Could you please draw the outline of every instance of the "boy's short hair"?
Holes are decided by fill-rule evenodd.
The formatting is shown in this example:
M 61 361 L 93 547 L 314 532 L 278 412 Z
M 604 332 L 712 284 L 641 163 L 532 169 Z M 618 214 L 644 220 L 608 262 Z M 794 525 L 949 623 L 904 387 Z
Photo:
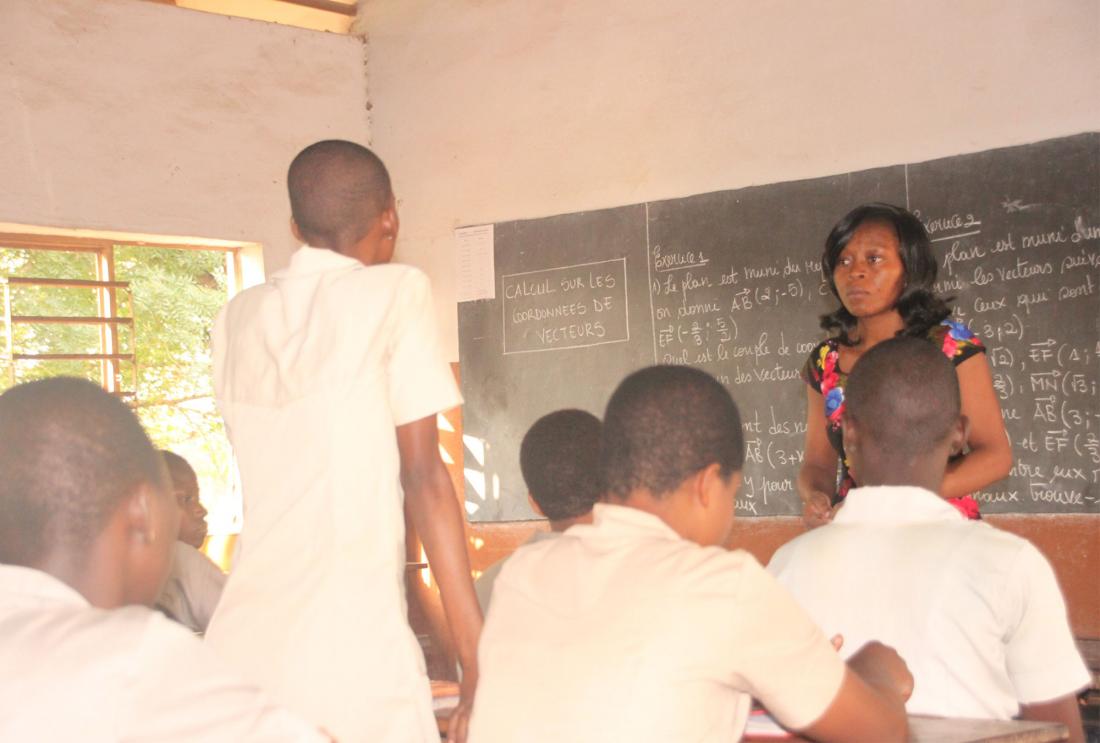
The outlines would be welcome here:
M 634 372 L 621 383 L 609 401 L 604 420 L 602 459 L 608 494 L 625 499 L 633 490 L 644 489 L 658 497 L 674 490 L 689 476 L 714 463 L 719 463 L 723 477 L 728 477 L 743 466 L 744 449 L 739 412 L 728 391 L 712 376 L 700 370 L 684 366 L 658 365 Z
M 533 499 L 547 518 L 556 521 L 577 517 L 588 512 L 604 492 L 599 459 L 601 423 L 593 414 L 577 409 L 566 409 L 547 414 L 536 421 L 523 437 L 520 453 L 520 465 L 524 480 Z
M 0 396 L 0 563 L 30 566 L 57 546 L 77 550 L 87 548 L 104 527 L 117 505 L 143 483 L 163 488 L 167 483 L 163 463 L 133 412 L 113 396 L 89 381 L 68 377 L 57 377 L 17 385 Z
M 846 415 L 855 421 L 866 439 L 884 451 L 926 453 L 945 438 L 959 418 L 961 403 L 957 374 L 952 364 L 939 348 L 925 340 L 911 337 L 896 337 L 878 344 L 864 354 L 854 366 L 845 386 Z
M 197 476 L 193 468 L 185 458 L 169 450 L 158 450 L 165 463 L 169 477 L 173 486 L 178 486 L 182 479 L 188 478 L 197 480 Z
M 307 147 L 294 158 L 288 170 L 287 182 L 292 214 L 303 239 L 342 247 L 352 244 L 367 234 L 375 221 L 392 200 L 392 189 L 389 174 L 381 159 L 366 147 L 346 140 L 324 140 Z

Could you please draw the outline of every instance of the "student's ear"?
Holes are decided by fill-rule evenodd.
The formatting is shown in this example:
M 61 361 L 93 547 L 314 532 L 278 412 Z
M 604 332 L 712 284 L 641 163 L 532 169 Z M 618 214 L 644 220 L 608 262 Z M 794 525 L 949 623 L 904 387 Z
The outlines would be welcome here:
M 543 518 L 547 518 L 545 514 L 530 493 L 528 491 L 527 498 L 528 502 L 532 510 L 539 516 Z
M 395 197 L 391 196 L 389 203 L 379 216 L 379 224 L 381 228 L 382 237 L 388 240 L 396 241 L 400 226 L 400 222 L 397 211 Z
M 842 414 L 842 425 L 844 446 L 846 451 L 851 451 L 858 448 L 861 435 L 858 423 L 846 409 Z
M 952 428 L 949 435 L 950 449 L 950 456 L 953 457 L 964 452 L 966 448 L 970 431 L 970 423 L 969 418 L 965 415 L 961 415 Z
M 705 546 L 722 544 L 726 542 L 732 529 L 735 515 L 735 496 L 741 484 L 741 471 L 735 471 L 727 477 L 723 477 L 721 464 L 714 462 L 699 472 L 694 480 L 696 486 L 698 503 L 701 507 L 698 511 L 701 521 L 701 529 L 695 541 Z
M 291 231 L 294 237 L 298 242 L 303 244 L 307 242 L 303 236 L 299 227 L 295 219 L 291 216 L 290 223 Z
M 124 502 L 124 509 L 127 541 L 125 553 L 127 557 L 123 590 L 125 603 L 151 605 L 157 598 L 171 565 L 172 547 L 178 536 L 180 514 L 171 494 L 150 483 L 141 483 Z
M 715 462 L 702 469 L 698 474 L 700 493 L 703 505 L 711 506 L 714 499 L 727 497 L 731 490 L 735 493 L 740 488 L 742 476 L 741 471 L 735 471 L 727 478 L 722 476 L 722 468 L 719 463 Z
M 158 540 L 158 525 L 154 515 L 155 508 L 151 502 L 152 493 L 150 488 L 143 484 L 137 487 L 125 503 L 125 508 L 128 540 L 132 543 L 148 544 Z

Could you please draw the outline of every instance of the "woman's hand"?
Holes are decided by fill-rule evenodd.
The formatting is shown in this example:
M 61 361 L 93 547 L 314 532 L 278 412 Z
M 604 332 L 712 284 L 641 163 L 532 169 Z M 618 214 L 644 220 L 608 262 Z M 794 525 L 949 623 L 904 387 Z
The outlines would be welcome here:
M 802 515 L 804 524 L 808 528 L 814 528 L 831 522 L 834 513 L 830 496 L 819 490 L 807 492 L 802 501 Z
M 835 484 L 838 456 L 827 438 L 822 395 L 807 385 L 807 419 L 803 463 L 797 479 L 798 492 L 802 501 L 802 513 L 804 524 L 810 529 L 830 522 L 833 513 L 830 491 Z

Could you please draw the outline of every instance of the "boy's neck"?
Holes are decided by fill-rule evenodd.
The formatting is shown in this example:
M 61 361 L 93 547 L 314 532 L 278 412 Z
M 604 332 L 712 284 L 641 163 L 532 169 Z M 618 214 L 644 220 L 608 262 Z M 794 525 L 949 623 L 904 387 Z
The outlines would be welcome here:
M 593 520 L 593 514 L 590 509 L 587 513 L 575 517 L 557 520 L 549 520 L 550 531 L 555 532 L 562 532 L 574 525 L 579 524 L 590 524 Z
M 80 594 L 94 607 L 107 609 L 116 608 L 124 604 L 120 575 L 117 570 L 106 569 L 105 566 L 119 562 L 104 553 L 113 546 L 97 539 L 85 555 L 75 555 L 62 550 L 52 550 L 30 567 L 48 574 L 67 585 Z
M 682 494 L 677 491 L 664 494 L 659 497 L 644 488 L 640 488 L 633 491 L 624 498 L 609 498 L 608 502 L 617 505 L 625 506 L 646 512 L 657 517 L 684 539 L 692 540 L 690 522 L 690 511 Z
M 945 474 L 945 462 L 933 460 L 929 457 L 902 463 L 892 463 L 884 458 L 881 462 L 881 466 L 859 473 L 860 486 L 872 487 L 883 486 L 898 486 L 917 487 L 939 494 Z

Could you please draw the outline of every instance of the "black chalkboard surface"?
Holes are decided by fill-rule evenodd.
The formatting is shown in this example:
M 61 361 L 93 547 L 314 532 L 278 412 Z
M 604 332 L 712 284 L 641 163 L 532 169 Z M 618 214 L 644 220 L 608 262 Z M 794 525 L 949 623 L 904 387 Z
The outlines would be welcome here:
M 800 511 L 794 484 L 801 458 L 805 425 L 805 388 L 798 375 L 810 348 L 823 337 L 816 318 L 836 306 L 820 274 L 821 244 L 834 222 L 856 204 L 877 200 L 907 205 L 925 222 L 941 261 L 939 290 L 955 297 L 956 315 L 984 339 L 1017 464 L 1009 478 L 978 494 L 985 512 L 1100 513 L 1100 134 L 1092 133 L 1029 145 L 822 178 L 747 188 L 632 206 L 495 225 L 496 298 L 459 305 L 460 362 L 465 399 L 466 501 L 471 521 L 533 519 L 518 465 L 519 443 L 528 426 L 542 414 L 564 407 L 580 407 L 600 415 L 613 388 L 629 371 L 655 362 L 692 364 L 710 372 L 727 385 L 741 408 L 747 447 L 744 485 L 737 504 L 740 515 L 794 515 Z

